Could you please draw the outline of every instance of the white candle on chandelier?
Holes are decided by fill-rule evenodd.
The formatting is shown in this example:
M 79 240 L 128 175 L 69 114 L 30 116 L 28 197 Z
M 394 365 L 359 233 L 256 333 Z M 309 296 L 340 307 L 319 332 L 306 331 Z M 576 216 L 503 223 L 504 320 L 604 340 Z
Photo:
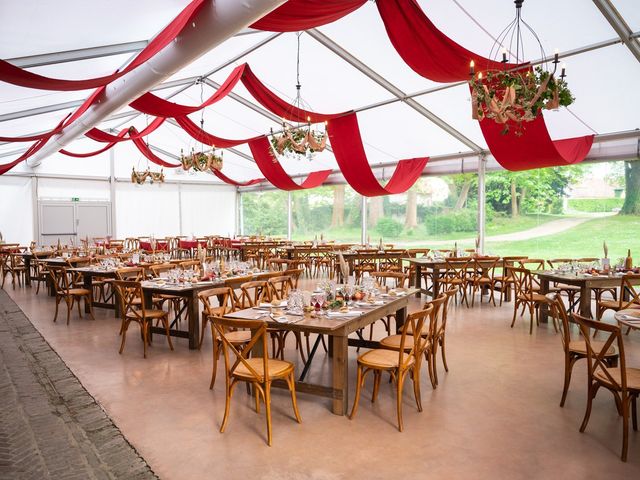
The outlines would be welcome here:
M 502 50 L 502 62 L 507 63 L 507 53 L 506 48 L 503 47 Z
M 472 77 L 475 73 L 475 64 L 474 60 L 471 60 L 470 63 L 470 74 Z
M 478 80 L 481 81 L 483 77 L 482 72 L 479 72 L 478 75 Z

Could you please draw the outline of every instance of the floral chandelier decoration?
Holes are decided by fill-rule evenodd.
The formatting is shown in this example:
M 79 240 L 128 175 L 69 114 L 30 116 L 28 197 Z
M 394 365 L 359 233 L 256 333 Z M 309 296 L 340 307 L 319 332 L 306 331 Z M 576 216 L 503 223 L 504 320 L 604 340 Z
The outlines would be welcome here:
M 223 159 L 222 152 L 218 155 L 215 150 L 215 148 L 209 152 L 199 151 L 197 153 L 193 147 L 191 152 L 186 155 L 184 153 L 181 149 L 180 160 L 184 171 L 197 172 L 206 172 L 216 170 L 220 171 L 223 167 Z
M 144 185 L 148 179 L 150 184 L 157 183 L 164 183 L 165 177 L 162 169 L 158 172 L 153 172 L 148 168 L 143 171 L 136 171 L 135 167 L 132 167 L 131 181 L 135 184 Z
M 307 123 L 302 125 L 294 126 L 288 125 L 283 117 L 281 132 L 275 133 L 271 129 L 271 137 L 272 153 L 276 162 L 279 155 L 280 156 L 299 160 L 305 158 L 312 161 L 315 153 L 323 151 L 326 147 L 327 137 L 326 126 L 325 122 L 323 131 L 317 128 L 313 129 L 310 121 L 310 117 L 307 117 Z M 297 32 L 297 39 L 296 88 L 296 96 L 292 104 L 292 110 L 297 109 L 312 111 L 310 107 L 302 98 L 301 94 L 300 71 L 300 37 L 303 32 Z
M 547 70 L 547 61 L 543 47 L 536 33 L 521 17 L 521 10 L 524 0 L 515 0 L 516 15 L 513 21 L 505 28 L 495 41 L 490 53 L 492 59 L 497 60 L 498 48 L 502 47 L 502 62 L 506 67 L 502 70 L 488 70 L 484 76 L 482 70 L 476 73 L 474 61 L 470 61 L 470 82 L 472 101 L 472 118 L 479 120 L 491 119 L 500 124 L 504 124 L 503 135 L 510 132 L 509 122 L 516 123 L 515 135 L 520 136 L 525 128 L 524 123 L 534 120 L 545 110 L 556 110 L 561 106 L 569 106 L 576 100 L 571 93 L 565 80 L 566 74 L 566 65 L 562 66 L 560 77 L 555 77 L 559 61 L 557 49 L 552 62 L 554 71 Z M 524 46 L 522 36 L 523 26 L 530 32 L 537 42 L 540 50 L 543 66 L 538 66 L 533 69 L 525 67 L 517 69 L 507 69 L 507 50 L 503 45 L 509 38 L 509 52 L 515 56 L 515 63 L 519 64 L 524 63 Z

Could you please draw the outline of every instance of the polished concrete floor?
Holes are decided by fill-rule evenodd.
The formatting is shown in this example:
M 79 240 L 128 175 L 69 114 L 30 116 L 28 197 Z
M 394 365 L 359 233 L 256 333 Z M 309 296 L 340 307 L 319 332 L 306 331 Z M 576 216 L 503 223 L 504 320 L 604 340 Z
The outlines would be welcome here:
M 549 323 L 528 334 L 528 321 L 518 321 L 513 329 L 509 328 L 513 305 L 457 307 L 451 309 L 448 327 L 448 356 L 450 372 L 445 374 L 440 364 L 440 386 L 433 391 L 423 370 L 423 413 L 417 413 L 409 382 L 404 393 L 404 433 L 396 429 L 394 393 L 384 381 L 376 404 L 370 403 L 371 383 L 367 385 L 355 420 L 331 414 L 329 400 L 302 394 L 297 395 L 303 424 L 296 424 L 287 391 L 276 389 L 272 398 L 274 434 L 272 448 L 266 445 L 264 416 L 255 414 L 250 397 L 239 387 L 233 400 L 230 420 L 225 434 L 218 432 L 224 408 L 223 384 L 219 382 L 212 392 L 208 387 L 211 370 L 211 343 L 208 338 L 201 351 L 189 351 L 185 339 L 174 340 L 176 350 L 171 352 L 163 338 L 157 335 L 145 361 L 139 336 L 131 330 L 125 352 L 118 356 L 119 324 L 110 310 L 96 310 L 96 320 L 80 319 L 75 311 L 68 327 L 63 320 L 53 324 L 53 299 L 29 289 L 6 290 L 159 476 L 164 479 L 237 478 L 311 479 L 444 478 L 567 479 L 640 478 L 640 433 L 630 431 L 629 463 L 619 461 L 623 426 L 610 393 L 600 391 L 586 434 L 578 433 L 585 406 L 586 375 L 583 363 L 577 365 L 566 405 L 560 409 L 563 363 L 560 338 Z M 321 351 L 314 362 L 309 380 L 328 383 L 328 357 Z M 629 365 L 640 366 L 640 332 L 625 338 Z M 350 348 L 350 377 L 352 401 L 356 352 Z M 298 357 L 291 349 L 285 353 L 290 361 Z

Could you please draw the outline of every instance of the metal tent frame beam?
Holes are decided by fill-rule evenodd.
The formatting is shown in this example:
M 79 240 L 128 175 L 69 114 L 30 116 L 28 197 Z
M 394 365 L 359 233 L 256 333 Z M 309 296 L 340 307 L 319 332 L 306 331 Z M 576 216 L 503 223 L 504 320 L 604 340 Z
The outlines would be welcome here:
M 634 34 L 625 20 L 610 0 L 593 0 L 599 10 L 619 36 L 621 40 L 627 47 L 638 61 L 640 62 L 640 42 L 634 37 L 638 34 Z

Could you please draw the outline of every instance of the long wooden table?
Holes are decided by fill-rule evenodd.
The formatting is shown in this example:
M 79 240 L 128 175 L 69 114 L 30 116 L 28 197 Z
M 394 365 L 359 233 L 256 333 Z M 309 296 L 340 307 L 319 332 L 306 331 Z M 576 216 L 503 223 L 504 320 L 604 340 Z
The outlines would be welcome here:
M 384 297 L 385 304 L 371 307 L 363 307 L 357 306 L 353 308 L 364 312 L 358 316 L 320 316 L 313 318 L 308 315 L 302 316 L 286 316 L 292 322 L 283 324 L 274 321 L 260 309 L 247 309 L 227 314 L 228 317 L 248 320 L 263 319 L 268 323 L 270 328 L 278 328 L 303 333 L 312 333 L 328 335 L 330 339 L 330 351 L 332 378 L 331 386 L 324 385 L 301 381 L 296 381 L 296 390 L 303 392 L 332 399 L 332 413 L 339 415 L 345 415 L 348 407 L 348 346 L 371 348 L 379 347 L 379 343 L 375 341 L 369 341 L 362 338 L 349 338 L 349 335 L 390 314 L 396 314 L 396 323 L 398 330 L 403 325 L 406 317 L 407 306 L 411 296 L 415 291 L 411 288 L 405 295 L 394 297 Z M 274 386 L 287 386 L 275 381 Z M 264 353 L 256 350 L 255 355 L 261 355 Z
M 538 271 L 533 273 L 538 276 L 540 283 L 540 293 L 543 294 L 549 293 L 549 287 L 551 283 L 556 283 L 577 286 L 580 288 L 580 296 L 579 311 L 580 315 L 588 318 L 592 318 L 591 302 L 591 293 L 593 288 L 613 288 L 621 286 L 622 275 L 594 275 L 567 273 L 561 273 L 553 271 Z M 543 304 L 540 310 L 540 320 L 546 322 L 548 318 L 548 307 Z M 626 299 L 627 292 L 619 292 Z M 636 280 L 634 284 L 640 284 L 640 280 Z
M 411 265 L 414 265 L 414 278 L 411 284 L 416 288 L 416 297 L 420 297 L 422 293 L 432 296 L 432 298 L 436 298 L 438 296 L 440 287 L 440 272 L 445 269 L 446 263 L 444 259 L 433 259 L 420 257 L 422 258 L 403 258 L 402 261 L 407 262 Z M 422 288 L 422 273 L 423 269 L 431 272 L 432 280 L 432 289 Z

